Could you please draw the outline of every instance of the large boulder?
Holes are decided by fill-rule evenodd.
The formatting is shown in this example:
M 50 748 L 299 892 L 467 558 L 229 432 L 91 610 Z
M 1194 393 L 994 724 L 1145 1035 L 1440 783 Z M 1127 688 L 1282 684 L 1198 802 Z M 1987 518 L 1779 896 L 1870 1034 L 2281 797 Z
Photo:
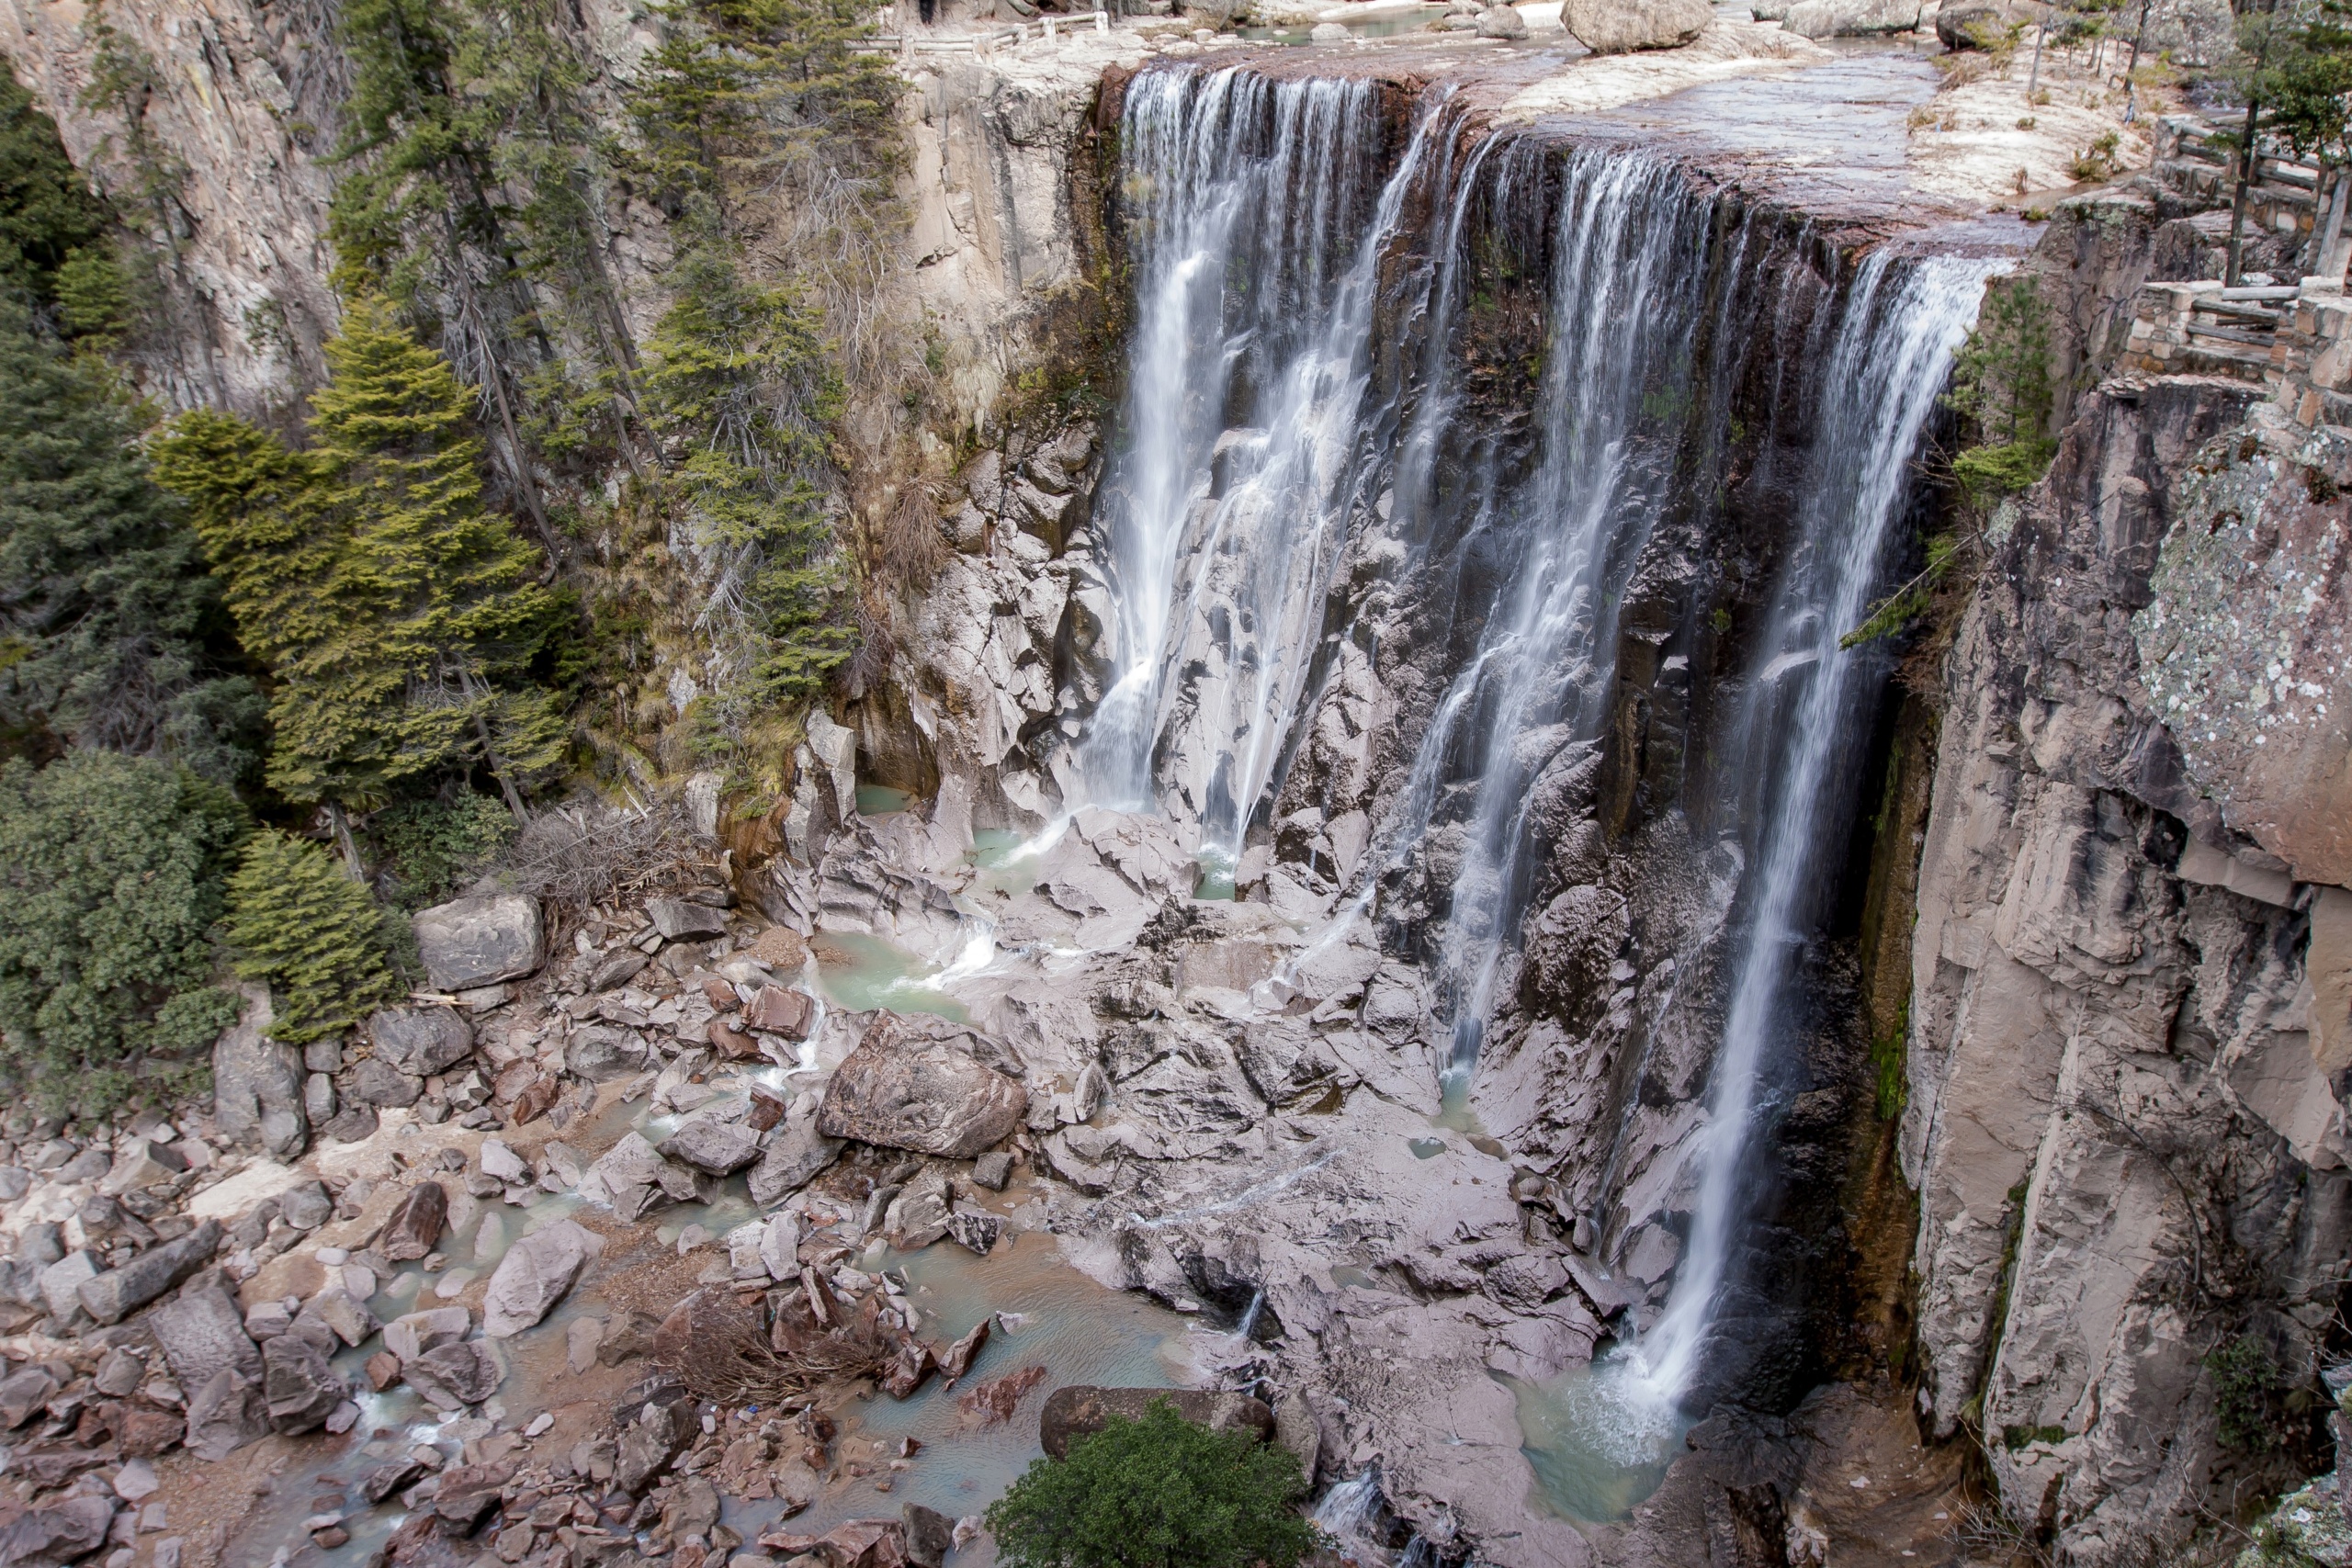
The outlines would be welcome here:
M 435 1250 L 445 1230 L 448 1209 L 447 1192 L 437 1181 L 424 1180 L 413 1187 L 389 1217 L 378 1241 L 378 1249 L 386 1259 L 395 1262 L 421 1259 Z
M 635 1131 L 626 1134 L 582 1174 L 577 1190 L 588 1201 L 608 1203 L 621 1219 L 633 1221 L 663 1203 L 697 1200 L 704 1195 L 694 1173 L 669 1161 Z
M 368 1028 L 377 1056 L 408 1076 L 423 1077 L 442 1072 L 472 1053 L 474 1043 L 471 1026 L 451 1007 L 433 1005 L 384 1009 L 370 1016 Z
M 82 1282 L 77 1290 L 81 1303 L 99 1324 L 111 1325 L 185 1281 L 209 1261 L 220 1245 L 223 1230 L 217 1222 L 208 1220 L 186 1236 L 157 1246 L 123 1265 Z
M 299 1154 L 306 1142 L 307 1123 L 303 1097 L 305 1072 L 300 1053 L 268 1037 L 274 1015 L 266 987 L 243 987 L 244 1004 L 238 1023 L 224 1032 L 215 1044 L 212 1059 L 216 1125 L 222 1134 L 235 1140 L 258 1139 L 274 1156 L 288 1156 Z
M 481 1403 L 494 1393 L 503 1377 L 503 1369 L 486 1343 L 477 1340 L 462 1340 L 440 1344 L 402 1363 L 403 1379 L 429 1404 L 446 1411 Z
M 565 1065 L 569 1071 L 592 1082 L 602 1083 L 629 1077 L 645 1070 L 650 1066 L 645 1041 L 634 1031 L 612 1025 L 597 1024 L 576 1030 L 565 1045 Z
M 116 1509 L 114 1498 L 95 1494 L 84 1494 L 23 1513 L 0 1532 L 0 1562 L 14 1568 L 55 1568 L 90 1556 L 106 1543 Z
M 289 1332 L 270 1339 L 262 1348 L 265 1366 L 263 1391 L 269 1426 L 288 1437 L 318 1429 L 350 1392 L 348 1384 L 333 1371 L 324 1350 L 304 1336 Z
M 464 1339 L 472 1327 L 469 1310 L 460 1305 L 421 1310 L 397 1317 L 384 1326 L 383 1338 L 386 1349 L 403 1363 L 413 1362 L 428 1351 Z
M 193 1385 L 188 1395 L 185 1442 L 201 1459 L 217 1462 L 237 1450 L 268 1435 L 270 1427 L 265 1397 L 258 1382 L 241 1379 L 233 1371 L 222 1370 L 199 1384 Z
M 828 1137 L 848 1139 L 953 1159 L 970 1159 L 1008 1137 L 1022 1124 L 1028 1104 L 1022 1083 L 981 1061 L 998 1055 L 995 1046 L 965 1026 L 928 1014 L 905 1015 L 880 1012 L 830 1082 L 818 1112 L 817 1131 Z
M 423 1093 L 423 1079 L 401 1072 L 386 1060 L 372 1056 L 359 1063 L 353 1071 L 348 1089 L 352 1099 L 362 1105 L 379 1109 L 404 1107 L 414 1104 Z
M 538 1324 L 570 1289 L 598 1244 L 584 1228 L 571 1221 L 561 1221 L 521 1239 L 513 1246 L 491 1278 L 483 1303 L 483 1330 L 490 1337 L 507 1337 Z
M 243 1314 L 228 1292 L 215 1284 L 182 1291 L 178 1296 L 153 1308 L 141 1321 L 164 1351 L 175 1377 L 184 1390 L 196 1391 L 219 1372 L 227 1371 L 242 1383 L 258 1382 L 264 1370 L 260 1353 L 245 1331 Z
M 748 1179 L 752 1201 L 765 1208 L 805 1184 L 836 1161 L 843 1146 L 842 1141 L 823 1135 L 817 1128 L 818 1113 L 813 1110 L 790 1115 L 781 1127 L 774 1131 Z
M 1811 39 L 1871 36 L 1917 30 L 1923 10 L 1922 0 L 1801 0 L 1790 7 L 1781 23 L 1786 31 Z
M 1155 1404 L 1166 1400 L 1184 1420 L 1216 1430 L 1249 1429 L 1264 1441 L 1272 1441 L 1278 1428 L 1273 1410 L 1259 1399 L 1228 1392 L 1172 1388 L 1113 1388 L 1072 1384 L 1057 1390 L 1047 1398 L 1040 1416 L 1040 1442 L 1046 1454 L 1057 1460 L 1066 1458 L 1072 1440 L 1103 1431 L 1111 1418 L 1138 1419 Z
M 543 925 L 537 901 L 519 895 L 461 898 L 418 912 L 412 922 L 420 954 L 434 987 L 444 992 L 457 992 L 526 976 L 538 969 L 545 957 Z
M 686 1121 L 656 1148 L 658 1153 L 714 1176 L 727 1176 L 751 1164 L 760 1156 L 760 1134 L 743 1122 L 728 1122 L 706 1116 Z
M 1690 43 L 1713 18 L 1713 7 L 1709 0 L 1563 0 L 1561 25 L 1596 55 L 1674 48 Z
M 726 931 L 726 916 L 722 909 L 689 900 L 657 898 L 647 901 L 646 912 L 658 933 L 667 941 L 720 935 Z

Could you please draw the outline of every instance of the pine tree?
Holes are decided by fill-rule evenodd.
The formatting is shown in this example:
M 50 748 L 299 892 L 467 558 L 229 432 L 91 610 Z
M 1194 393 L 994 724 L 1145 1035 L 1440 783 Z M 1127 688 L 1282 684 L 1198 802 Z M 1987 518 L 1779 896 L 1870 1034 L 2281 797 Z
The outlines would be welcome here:
M 202 1050 L 235 1015 L 234 998 L 210 984 L 214 959 L 209 933 L 222 911 L 224 877 L 245 825 L 243 810 L 226 790 L 166 763 L 100 752 L 73 753 L 38 771 L 19 758 L 0 768 L 0 1059 L 17 1082 L 48 1100 L 92 1111 L 107 1110 L 130 1089 L 136 1058 L 186 1056 Z
M 68 158 L 52 121 L 36 107 L 31 96 L 0 60 L 0 289 L 17 291 L 33 301 L 45 302 L 52 295 L 56 273 L 78 249 L 96 245 L 106 234 L 107 210 Z
M 468 393 L 443 356 L 418 343 L 379 298 L 355 305 L 326 351 L 333 379 L 314 397 L 311 450 L 297 454 L 244 422 L 209 412 L 184 416 L 157 446 L 157 474 L 193 503 L 198 526 L 248 645 L 267 660 L 275 679 L 270 784 L 292 800 L 370 807 L 435 773 L 478 763 L 490 769 L 518 817 L 526 786 L 559 761 L 566 739 L 554 694 L 531 685 L 531 666 L 555 630 L 558 603 L 528 575 L 533 554 L 481 501 L 481 447 L 467 427 Z
M 194 536 L 179 507 L 153 482 L 139 447 L 134 417 L 103 367 L 35 332 L 19 307 L 0 299 L 0 620 L 9 658 L 0 675 L 0 718 L 28 739 L 41 731 L 65 745 L 174 757 L 208 778 L 232 783 L 251 771 L 263 704 L 251 681 L 234 671 L 239 658 Z
M 388 960 L 383 917 L 363 886 L 350 879 L 320 845 L 272 830 L 255 835 L 246 845 L 237 870 L 229 879 L 226 937 L 239 977 L 269 985 L 273 998 L 273 1037 L 288 1043 L 301 1044 L 351 1028 L 372 1009 L 397 998 L 400 990 Z

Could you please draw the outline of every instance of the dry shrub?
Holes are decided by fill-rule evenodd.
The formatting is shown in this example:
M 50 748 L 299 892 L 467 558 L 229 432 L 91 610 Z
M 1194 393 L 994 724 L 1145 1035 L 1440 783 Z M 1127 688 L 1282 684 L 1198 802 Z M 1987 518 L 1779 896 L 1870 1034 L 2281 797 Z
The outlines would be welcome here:
M 771 1406 L 803 1398 L 831 1383 L 884 1375 L 896 1352 L 900 1333 L 880 1320 L 878 1298 L 869 1296 L 830 1330 L 818 1326 L 798 1293 L 783 1298 L 772 1328 L 763 1326 L 761 1306 L 707 1292 L 684 1302 L 664 1324 L 655 1344 L 655 1361 L 677 1375 L 696 1396 L 726 1407 Z
M 614 896 L 637 893 L 670 878 L 681 862 L 694 855 L 694 842 L 681 806 L 674 801 L 660 800 L 630 809 L 579 805 L 548 812 L 527 825 L 492 874 L 499 886 L 568 908 L 582 908 Z
M 918 592 L 929 586 L 944 562 L 947 552 L 937 503 L 928 486 L 917 482 L 907 487 L 886 520 L 876 543 L 876 567 L 878 573 L 896 583 Z

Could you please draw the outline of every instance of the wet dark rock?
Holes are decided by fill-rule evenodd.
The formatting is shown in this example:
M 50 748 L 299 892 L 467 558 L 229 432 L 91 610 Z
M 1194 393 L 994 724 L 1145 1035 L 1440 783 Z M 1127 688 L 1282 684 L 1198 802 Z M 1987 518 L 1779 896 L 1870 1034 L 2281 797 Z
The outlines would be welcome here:
M 265 1365 L 264 1392 L 269 1425 L 282 1434 L 296 1435 L 319 1428 L 350 1392 L 348 1384 L 333 1371 L 324 1350 L 308 1337 L 291 1332 L 270 1340 L 262 1349 Z
M 421 1259 L 434 1250 L 446 1228 L 447 1211 L 447 1192 L 438 1182 L 425 1179 L 414 1185 L 389 1218 L 376 1246 L 387 1259 L 396 1262 Z
M 1002 1221 L 999 1215 L 977 1210 L 957 1210 L 947 1216 L 944 1226 L 947 1235 L 975 1254 L 985 1256 L 994 1247 L 1001 1234 Z
M 435 989 L 456 993 L 531 975 L 544 960 L 544 930 L 537 900 L 518 896 L 462 898 L 420 911 L 412 920 L 422 959 Z
M 224 1235 L 218 1222 L 207 1221 L 187 1235 L 152 1248 L 123 1266 L 85 1281 L 77 1288 L 81 1303 L 99 1324 L 112 1324 L 179 1285 L 209 1262 Z
M 359 1494 L 371 1505 L 379 1505 L 425 1474 L 425 1466 L 413 1458 L 403 1456 L 365 1472 L 358 1483 Z
M 902 1510 L 906 1561 L 915 1568 L 943 1568 L 947 1555 L 955 1548 L 954 1521 L 937 1511 L 917 1504 L 907 1504 Z
M 233 1371 L 223 1370 L 190 1390 L 185 1430 L 187 1446 L 202 1459 L 216 1461 L 267 1435 L 271 1427 L 263 1391 L 256 1383 L 242 1381 Z
M 996 1048 L 967 1027 L 932 1015 L 903 1015 L 882 1011 L 827 1086 L 817 1119 L 817 1131 L 828 1137 L 854 1140 L 953 1159 L 971 1159 L 1017 1131 L 1027 1110 L 1027 1094 L 1018 1080 L 982 1063 Z
M 1111 1418 L 1138 1419 L 1160 1400 L 1170 1402 L 1182 1418 L 1216 1430 L 1250 1429 L 1263 1440 L 1272 1441 L 1277 1429 L 1273 1411 L 1261 1401 L 1238 1393 L 1195 1389 L 1112 1388 L 1075 1385 L 1057 1389 L 1046 1400 L 1040 1416 L 1040 1444 L 1054 1459 L 1065 1459 L 1071 1440 L 1102 1431 Z
M 446 1005 L 396 1007 L 380 1010 L 370 1016 L 367 1028 L 377 1056 L 408 1076 L 422 1077 L 442 1072 L 468 1056 L 475 1047 L 472 1028 L 459 1013 Z
M 983 1154 L 975 1159 L 970 1177 L 975 1184 L 992 1191 L 1001 1191 L 1010 1180 L 1012 1156 L 1008 1151 L 997 1150 Z

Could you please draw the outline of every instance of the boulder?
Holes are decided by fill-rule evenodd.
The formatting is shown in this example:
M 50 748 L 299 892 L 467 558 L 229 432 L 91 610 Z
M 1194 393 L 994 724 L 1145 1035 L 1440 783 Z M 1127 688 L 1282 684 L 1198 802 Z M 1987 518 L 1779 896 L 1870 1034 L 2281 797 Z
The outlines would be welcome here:
M 544 962 L 544 930 L 537 902 L 532 898 L 512 895 L 462 898 L 417 912 L 412 922 L 421 958 L 435 990 L 458 992 L 527 976 Z
M 69 1253 L 43 1269 L 40 1277 L 40 1292 L 50 1312 L 60 1320 L 70 1320 L 81 1307 L 79 1290 L 83 1284 L 97 1277 L 99 1271 L 92 1253 L 84 1249 Z
M 1278 1429 L 1273 1411 L 1261 1401 L 1243 1394 L 1206 1390 L 1166 1388 L 1109 1388 L 1072 1384 L 1057 1390 L 1046 1401 L 1040 1417 L 1040 1442 L 1046 1454 L 1057 1460 L 1066 1458 L 1071 1440 L 1102 1431 L 1111 1418 L 1138 1419 L 1159 1401 L 1169 1401 L 1182 1418 L 1215 1430 L 1243 1428 L 1254 1431 L 1261 1440 L 1272 1441 Z
M 565 1066 L 569 1071 L 595 1084 L 633 1077 L 649 1066 L 645 1042 L 635 1031 L 602 1024 L 585 1027 L 575 1032 L 565 1045 Z
M 306 1305 L 292 1325 L 292 1330 L 317 1338 L 313 1329 L 323 1328 L 344 1346 L 356 1348 L 377 1332 L 379 1325 L 371 1310 L 341 1286 L 322 1290 Z
M 464 1339 L 473 1325 L 469 1310 L 459 1305 L 416 1311 L 395 1318 L 384 1327 L 383 1336 L 386 1349 L 404 1363 L 415 1360 L 431 1348 Z
M 362 1104 L 345 1105 L 321 1131 L 329 1138 L 339 1144 L 361 1143 L 373 1135 L 380 1123 L 376 1108 Z
M 805 1184 L 837 1160 L 843 1145 L 841 1140 L 827 1137 L 817 1130 L 817 1113 L 813 1111 L 789 1118 L 780 1131 L 774 1133 L 749 1179 L 751 1196 L 757 1205 L 770 1205 Z
M 1521 39 L 1529 36 L 1528 25 L 1514 6 L 1498 5 L 1479 14 L 1475 20 L 1475 31 L 1479 38 L 1503 39 Z
M 352 1072 L 348 1090 L 350 1098 L 359 1104 L 379 1109 L 408 1107 L 414 1104 L 423 1093 L 423 1079 L 401 1072 L 389 1062 L 372 1056 L 359 1063 Z
M 440 1344 L 402 1365 L 402 1376 L 426 1402 L 446 1412 L 482 1402 L 495 1393 L 503 1373 L 494 1354 L 485 1343 L 476 1340 L 458 1340 Z
M 588 989 L 594 992 L 610 991 L 634 978 L 650 961 L 649 955 L 633 948 L 625 947 L 605 957 L 589 975 Z
M 176 1287 L 206 1265 L 219 1247 L 223 1232 L 217 1222 L 208 1220 L 186 1236 L 151 1248 L 122 1266 L 83 1281 L 78 1287 L 79 1302 L 99 1324 L 110 1325 Z
M 141 1138 L 131 1138 L 119 1145 L 108 1173 L 98 1182 L 98 1190 L 110 1198 L 159 1184 L 187 1171 L 187 1160 L 170 1145 Z
M 447 1193 L 437 1181 L 424 1180 L 413 1187 L 388 1219 L 377 1243 L 377 1250 L 387 1259 L 396 1262 L 421 1259 L 435 1249 L 446 1227 L 448 1206 Z
M 991 1191 L 1001 1191 L 1011 1179 L 1012 1157 L 1010 1152 L 999 1150 L 987 1153 L 977 1157 L 972 1167 L 971 1179 L 975 1184 Z
M 644 908 L 656 931 L 666 941 L 722 935 L 726 930 L 725 910 L 688 900 L 655 898 L 648 901 Z
M 777 1280 L 788 1280 L 797 1276 L 800 1236 L 800 1218 L 789 1210 L 770 1216 L 761 1228 L 758 1247 L 760 1260 L 766 1273 Z
M 1560 19 L 1565 28 L 1596 55 L 1680 47 L 1692 41 L 1714 17 L 1711 0 L 1564 0 Z
M 1002 1222 L 1001 1216 L 980 1210 L 958 1210 L 948 1215 L 944 1223 L 944 1234 L 975 1254 L 985 1256 L 991 1251 L 1001 1235 Z
M 478 1157 L 481 1168 L 484 1174 L 499 1181 L 511 1185 L 530 1180 L 530 1168 L 502 1138 L 486 1138 L 479 1150 Z
M 948 1554 L 956 1549 L 955 1521 L 935 1510 L 918 1504 L 908 1503 L 901 1507 L 906 1560 L 912 1568 L 944 1568 Z
M 12 1568 L 57 1568 L 91 1555 L 106 1543 L 116 1510 L 114 1499 L 86 1493 L 25 1512 L 0 1532 L 0 1563 Z
M 1917 30 L 1922 13 L 1922 0 L 1801 0 L 1791 6 L 1781 23 L 1786 31 L 1811 39 L 1869 36 Z
M 244 1006 L 238 1023 L 221 1035 L 214 1047 L 212 1061 L 216 1125 L 222 1134 L 233 1140 L 259 1139 L 273 1155 L 286 1156 L 300 1153 L 307 1126 L 303 1108 L 304 1069 L 300 1053 L 268 1037 L 273 1013 L 266 987 L 243 987 Z
M 591 1235 L 574 1222 L 561 1221 L 521 1239 L 509 1250 L 490 1280 L 483 1306 L 483 1332 L 492 1337 L 506 1337 L 538 1324 L 570 1289 L 595 1247 Z
M 322 1427 L 337 1404 L 349 1396 L 349 1387 L 331 1368 L 325 1352 L 310 1337 L 290 1331 L 273 1339 L 261 1348 L 265 1366 L 263 1391 L 268 1423 L 273 1429 L 291 1437 Z
M 812 998 L 797 989 L 766 985 L 759 991 L 746 1011 L 746 1021 L 753 1030 L 778 1034 L 797 1042 L 806 1040 L 814 1027 L 816 1010 Z
M 690 1424 L 679 1412 L 678 1406 L 648 1402 L 621 1431 L 616 1445 L 614 1481 L 633 1496 L 640 1494 L 665 1470 L 685 1444 L 691 1433 Z
M 289 1225 L 303 1231 L 314 1230 L 333 1217 L 334 1201 L 322 1182 L 309 1179 L 289 1188 L 279 1196 L 279 1214 Z
M 43 1367 L 34 1364 L 23 1367 L 0 1381 L 0 1425 L 11 1430 L 23 1425 L 42 1409 L 59 1387 L 56 1378 Z
M 984 1318 L 937 1357 L 939 1371 L 949 1382 L 959 1380 L 968 1372 L 990 1337 L 994 1318 L 990 1315 Z
M 932 1015 L 904 1015 L 882 1011 L 830 1081 L 817 1116 L 817 1131 L 827 1137 L 849 1139 L 953 1159 L 971 1159 L 1017 1131 L 1028 1108 L 1023 1085 L 978 1058 L 994 1055 L 997 1048 L 967 1027 Z
M 411 1077 L 422 1077 L 443 1072 L 470 1054 L 475 1046 L 472 1029 L 463 1017 L 448 1006 L 434 1005 L 390 1008 L 375 1012 L 367 1024 L 376 1056 Z
M 258 1382 L 264 1370 L 260 1353 L 244 1330 L 243 1315 L 228 1292 L 216 1284 L 185 1289 L 175 1297 L 151 1309 L 142 1321 L 162 1349 L 182 1389 L 194 1391 L 220 1372 L 227 1371 L 244 1383 Z
M 271 1428 L 264 1393 L 258 1382 L 241 1380 L 233 1371 L 223 1370 L 200 1384 L 193 1385 L 188 1396 L 185 1442 L 200 1458 L 216 1462 L 231 1453 L 267 1435 Z
M 459 1465 L 441 1472 L 431 1509 L 443 1522 L 445 1532 L 461 1538 L 473 1532 L 501 1502 L 501 1489 L 513 1474 L 513 1463 L 494 1465 Z
M 760 1134 L 742 1122 L 726 1122 L 710 1117 L 696 1117 L 682 1124 L 656 1148 L 658 1153 L 715 1176 L 728 1176 L 752 1163 L 760 1156 Z
M 655 1207 L 700 1196 L 693 1173 L 668 1162 L 639 1134 L 628 1133 L 583 1172 L 577 1188 L 582 1197 L 610 1204 L 617 1216 L 633 1222 Z

